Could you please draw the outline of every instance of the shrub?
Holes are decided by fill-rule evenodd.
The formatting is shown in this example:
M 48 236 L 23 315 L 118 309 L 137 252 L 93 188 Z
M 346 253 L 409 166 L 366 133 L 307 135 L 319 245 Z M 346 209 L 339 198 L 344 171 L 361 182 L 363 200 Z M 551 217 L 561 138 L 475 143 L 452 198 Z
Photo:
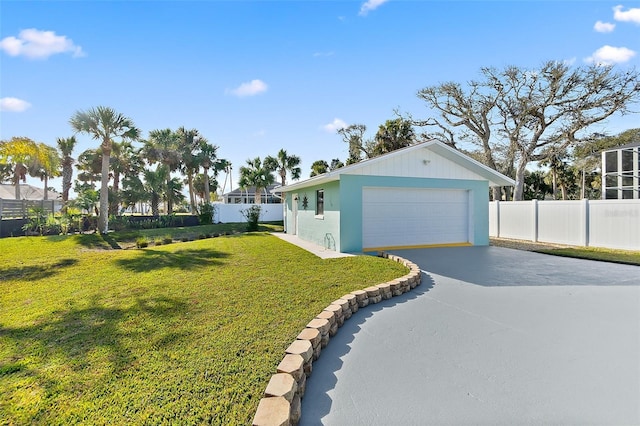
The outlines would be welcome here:
M 261 214 L 261 207 L 258 205 L 254 205 L 249 208 L 240 211 L 243 216 L 247 222 L 247 231 L 258 231 L 258 224 Z
M 143 237 L 138 237 L 136 240 L 136 247 L 139 248 L 144 248 L 148 247 L 148 241 L 146 237 L 142 236 Z
M 201 224 L 209 224 L 213 223 L 213 219 L 215 212 L 215 206 L 210 203 L 202 203 L 199 207 L 199 213 L 198 217 Z
M 164 244 L 171 244 L 173 241 L 172 237 L 168 235 L 168 236 L 163 237 L 162 241 L 163 241 Z
M 154 244 L 155 246 L 159 246 L 163 244 L 163 240 L 158 238 L 154 239 Z

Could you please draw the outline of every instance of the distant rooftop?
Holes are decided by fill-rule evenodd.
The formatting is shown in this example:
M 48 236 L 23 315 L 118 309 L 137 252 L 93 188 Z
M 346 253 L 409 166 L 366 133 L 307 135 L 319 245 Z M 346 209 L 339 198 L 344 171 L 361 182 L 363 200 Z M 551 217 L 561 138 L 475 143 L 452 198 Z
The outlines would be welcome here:
M 20 199 L 29 200 L 44 200 L 44 189 L 27 184 L 19 184 L 20 188 Z M 11 184 L 0 184 L 0 199 L 15 200 L 15 186 Z M 61 199 L 61 194 L 53 191 L 48 191 L 48 199 L 51 200 Z

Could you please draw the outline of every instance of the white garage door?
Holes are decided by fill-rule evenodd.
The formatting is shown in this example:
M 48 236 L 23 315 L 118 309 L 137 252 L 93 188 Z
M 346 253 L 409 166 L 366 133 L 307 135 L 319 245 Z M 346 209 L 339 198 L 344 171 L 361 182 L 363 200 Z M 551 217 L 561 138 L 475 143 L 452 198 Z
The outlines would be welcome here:
M 470 242 L 469 193 L 465 190 L 406 188 L 363 188 L 363 248 L 368 249 L 466 243 Z

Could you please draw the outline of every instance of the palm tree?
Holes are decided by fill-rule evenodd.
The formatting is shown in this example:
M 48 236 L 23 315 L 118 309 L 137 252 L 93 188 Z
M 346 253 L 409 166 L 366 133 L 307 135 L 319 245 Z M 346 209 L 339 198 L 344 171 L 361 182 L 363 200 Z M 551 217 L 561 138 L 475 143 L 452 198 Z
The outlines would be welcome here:
M 289 155 L 284 149 L 280 149 L 276 157 L 267 156 L 264 161 L 265 167 L 277 172 L 280 177 L 282 186 L 286 186 L 286 178 L 287 172 L 290 172 L 293 180 L 297 180 L 300 178 L 301 170 L 299 166 L 300 162 L 301 162 L 300 157 L 293 155 Z
M 273 170 L 262 163 L 260 157 L 257 157 L 252 160 L 250 159 L 246 160 L 246 166 L 240 167 L 240 179 L 239 184 L 241 188 L 255 187 L 255 204 L 261 204 L 261 191 L 274 183 L 275 179 L 272 173 Z
M 94 187 L 94 182 L 101 180 L 101 171 L 102 157 L 98 150 L 94 149 L 87 149 L 78 155 L 76 166 L 78 172 L 77 181 L 80 181 Z
M 48 200 L 48 181 L 50 177 L 54 177 L 59 175 L 60 162 L 61 162 L 57 149 L 42 143 L 37 144 L 38 155 L 34 158 L 32 160 L 28 166 L 29 172 L 31 176 L 40 178 L 44 183 L 43 199 Z
M 121 176 L 137 175 L 143 166 L 137 151 L 129 141 L 124 140 L 119 143 L 114 142 L 113 147 L 112 154 L 110 158 L 110 165 L 112 172 L 113 183 L 112 188 L 113 197 L 110 202 L 109 209 L 109 214 L 117 214 L 119 205 L 121 200 L 120 185 Z
M 316 160 L 311 166 L 311 170 L 310 177 L 323 174 L 327 172 L 329 168 L 329 164 L 324 160 Z
M 177 133 L 168 128 L 160 130 L 154 130 L 149 133 L 149 138 L 145 143 L 141 151 L 150 164 L 159 163 L 167 169 L 165 187 L 167 187 L 171 178 L 171 173 L 179 168 L 181 162 L 181 158 L 179 150 L 179 138 Z M 173 209 L 173 203 L 168 199 L 167 206 L 167 213 L 172 215 Z
M 184 194 L 182 192 L 183 188 L 183 184 L 179 177 L 173 177 L 167 181 L 165 188 L 164 194 L 164 198 L 168 206 L 171 205 L 172 206 L 179 203 L 183 202 L 185 198 Z
M 159 164 L 155 171 L 148 169 L 143 169 L 144 183 L 144 188 L 148 195 L 151 206 L 153 216 L 159 216 L 159 204 L 162 198 L 163 193 L 166 180 L 169 173 L 167 167 Z
M 190 209 L 192 214 L 196 214 L 197 210 L 195 196 L 194 183 L 193 181 L 194 177 L 198 172 L 201 165 L 200 159 L 198 153 L 200 145 L 200 137 L 199 132 L 195 129 L 188 130 L 181 126 L 177 131 L 178 139 L 178 145 L 181 157 L 181 170 L 186 175 L 189 194 Z
M 199 157 L 200 163 L 203 169 L 204 179 L 204 187 L 205 191 L 204 196 L 204 203 L 210 203 L 211 199 L 210 194 L 210 182 L 208 172 L 210 168 L 215 167 L 217 158 L 216 154 L 218 146 L 209 144 L 207 140 L 201 137 L 200 146 L 200 150 Z M 217 176 L 217 169 L 215 173 Z
M 8 164 L 12 164 L 14 169 L 12 182 L 15 186 L 15 199 L 20 200 L 20 181 L 26 182 L 26 177 L 28 170 L 28 166 L 37 162 L 41 164 L 46 164 L 48 160 L 43 154 L 40 149 L 40 145 L 28 138 L 24 137 L 13 137 L 8 141 L 0 141 L 0 163 Z
M 62 159 L 61 163 L 62 169 L 62 200 L 66 208 L 69 198 L 69 192 L 71 187 L 73 172 L 73 168 L 72 166 L 75 160 L 71 156 L 77 142 L 74 136 L 67 138 L 58 138 L 57 141 L 58 148 L 61 154 Z
M 376 156 L 388 153 L 414 144 L 416 139 L 416 135 L 411 122 L 402 118 L 399 118 L 391 120 L 387 120 L 384 125 L 380 125 L 374 139 L 375 143 L 373 153 Z
M 142 206 L 142 202 L 150 200 L 142 182 L 139 176 L 135 175 L 130 176 L 125 176 L 123 180 L 123 187 L 121 195 L 122 203 L 126 208 L 133 207 L 138 203 L 140 203 L 140 212 L 143 212 Z
M 85 111 L 77 111 L 70 120 L 71 127 L 78 132 L 87 133 L 94 139 L 101 141 L 102 158 L 100 200 L 100 205 L 98 223 L 98 228 L 101 233 L 108 233 L 108 212 L 109 202 L 108 198 L 109 162 L 112 149 L 113 138 L 119 137 L 125 139 L 136 140 L 139 136 L 139 131 L 130 119 L 108 107 L 99 106 Z

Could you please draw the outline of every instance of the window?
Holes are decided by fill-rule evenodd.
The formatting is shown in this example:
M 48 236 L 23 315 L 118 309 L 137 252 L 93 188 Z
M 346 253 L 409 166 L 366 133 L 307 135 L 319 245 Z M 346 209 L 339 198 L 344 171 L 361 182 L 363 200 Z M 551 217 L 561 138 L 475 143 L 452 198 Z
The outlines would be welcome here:
M 618 171 L 617 162 L 617 151 L 610 151 L 605 153 L 606 171 L 608 173 L 615 173 Z
M 315 215 L 320 216 L 324 214 L 324 191 L 325 190 L 321 189 L 316 191 L 316 210 Z

